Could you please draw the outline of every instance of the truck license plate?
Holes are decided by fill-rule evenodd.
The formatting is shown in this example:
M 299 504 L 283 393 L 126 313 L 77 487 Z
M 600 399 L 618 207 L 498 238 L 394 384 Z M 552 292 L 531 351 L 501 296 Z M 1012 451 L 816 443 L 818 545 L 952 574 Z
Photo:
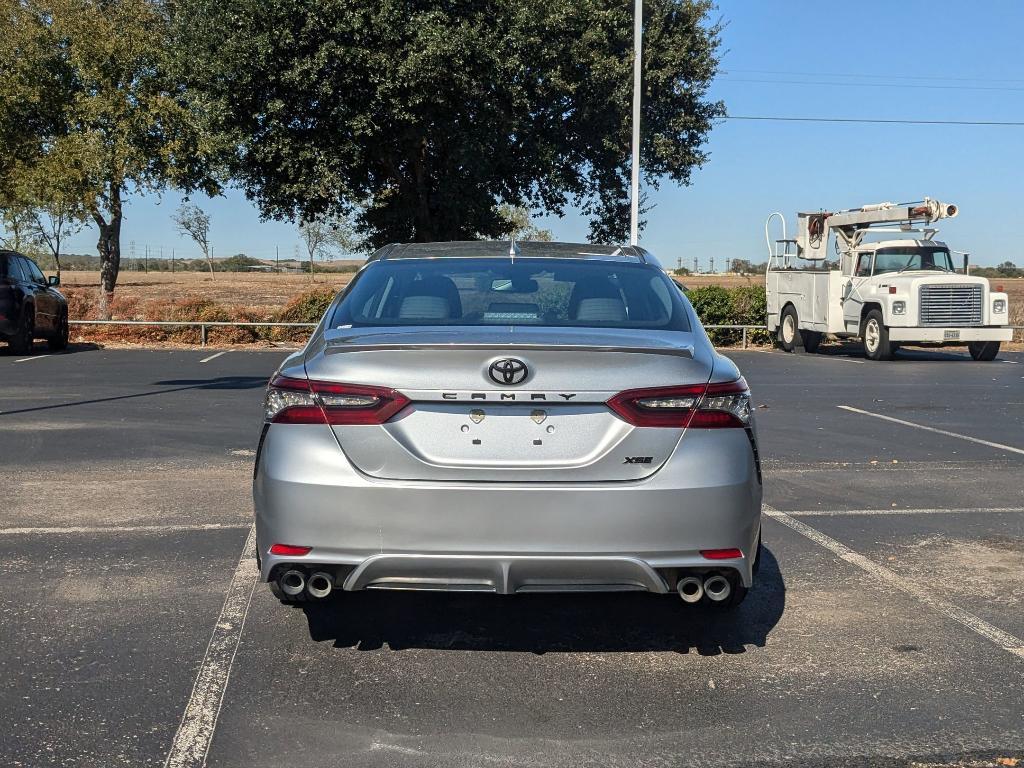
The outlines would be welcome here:
M 960 336 L 960 330 L 944 330 L 944 340 L 959 340 Z

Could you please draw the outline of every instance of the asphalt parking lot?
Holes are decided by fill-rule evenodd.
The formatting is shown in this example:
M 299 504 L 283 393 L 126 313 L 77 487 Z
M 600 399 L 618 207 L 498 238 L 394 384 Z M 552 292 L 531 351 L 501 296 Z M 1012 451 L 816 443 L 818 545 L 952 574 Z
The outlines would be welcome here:
M 758 583 L 739 613 L 725 619 L 685 609 L 679 600 L 642 595 L 496 596 L 384 593 L 346 594 L 300 608 L 281 606 L 256 578 L 252 557 L 250 480 L 265 381 L 285 354 L 279 351 L 112 350 L 77 347 L 62 355 L 0 356 L 0 765 L 25 766 L 333 766 L 496 766 L 1010 765 L 1024 750 L 1024 354 L 1004 352 L 995 363 L 974 363 L 962 354 L 912 352 L 893 363 L 871 363 L 846 352 L 810 356 L 731 351 L 755 393 L 764 460 L 767 550 Z

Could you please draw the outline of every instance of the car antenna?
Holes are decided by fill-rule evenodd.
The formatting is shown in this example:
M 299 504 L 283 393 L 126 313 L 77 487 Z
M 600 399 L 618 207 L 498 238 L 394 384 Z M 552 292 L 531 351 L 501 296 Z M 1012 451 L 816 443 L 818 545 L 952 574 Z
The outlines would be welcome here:
M 510 236 L 510 246 L 509 253 L 510 259 L 512 264 L 514 264 L 514 260 L 517 255 L 519 255 L 519 247 L 515 241 L 514 236 Z

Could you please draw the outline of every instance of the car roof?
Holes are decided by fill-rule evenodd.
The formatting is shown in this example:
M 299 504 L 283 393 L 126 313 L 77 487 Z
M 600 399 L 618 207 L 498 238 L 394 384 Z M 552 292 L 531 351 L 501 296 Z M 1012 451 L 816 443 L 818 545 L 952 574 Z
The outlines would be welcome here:
M 459 241 L 416 243 L 392 243 L 381 248 L 369 257 L 368 261 L 419 258 L 567 258 L 624 261 L 661 266 L 651 253 L 638 246 L 621 246 L 581 243 L 503 240 L 505 241 Z

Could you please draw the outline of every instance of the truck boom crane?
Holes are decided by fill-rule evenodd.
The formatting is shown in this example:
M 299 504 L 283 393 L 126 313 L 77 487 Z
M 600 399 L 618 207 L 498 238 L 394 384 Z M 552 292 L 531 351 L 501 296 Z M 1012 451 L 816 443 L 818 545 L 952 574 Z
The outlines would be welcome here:
M 797 255 L 801 258 L 810 261 L 826 260 L 827 256 L 826 249 L 830 233 L 834 232 L 842 250 L 847 251 L 857 248 L 865 235 L 873 227 L 884 224 L 901 224 L 906 232 L 915 223 L 932 224 L 940 219 L 956 217 L 959 211 L 957 206 L 926 197 L 923 201 L 907 203 L 884 202 L 835 212 L 798 213 Z M 935 230 L 929 230 L 933 235 Z

